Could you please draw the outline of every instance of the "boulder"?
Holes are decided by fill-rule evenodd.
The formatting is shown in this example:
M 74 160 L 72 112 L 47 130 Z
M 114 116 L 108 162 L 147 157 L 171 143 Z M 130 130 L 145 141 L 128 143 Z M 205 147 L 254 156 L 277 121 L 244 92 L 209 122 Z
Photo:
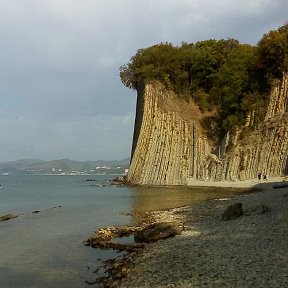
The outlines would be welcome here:
M 126 175 L 124 176 L 119 176 L 110 181 L 110 184 L 113 185 L 125 185 L 127 183 L 127 179 Z
M 182 223 L 170 222 L 162 222 L 160 223 L 154 223 L 148 226 L 141 230 L 134 233 L 134 238 L 135 242 L 148 243 L 155 242 L 161 239 L 164 239 L 178 235 L 180 235 L 184 229 L 184 227 Z
M 230 220 L 235 219 L 243 215 L 242 203 L 238 202 L 240 203 L 235 203 L 228 206 L 222 215 L 222 220 Z

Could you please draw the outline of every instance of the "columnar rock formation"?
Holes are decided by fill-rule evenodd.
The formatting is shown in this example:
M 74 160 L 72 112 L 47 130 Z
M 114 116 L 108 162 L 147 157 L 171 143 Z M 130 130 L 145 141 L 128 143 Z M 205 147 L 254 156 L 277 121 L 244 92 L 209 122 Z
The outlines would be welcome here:
M 288 92 L 288 76 L 284 75 L 281 83 L 272 90 L 266 116 L 264 122 L 253 130 L 243 139 L 239 140 L 241 127 L 232 133 L 228 134 L 217 148 L 211 137 L 212 131 L 204 127 L 201 120 L 210 115 L 204 115 L 193 102 L 189 103 L 157 83 L 139 85 L 131 163 L 128 175 L 128 180 L 131 184 L 148 185 L 193 185 L 193 180 L 201 180 L 216 181 L 227 180 L 231 181 L 255 178 L 258 173 L 273 175 L 282 175 L 287 170 L 288 144 L 288 114 L 287 110 Z M 247 117 L 246 126 L 252 125 L 254 114 L 252 111 Z
M 287 94 L 288 92 L 288 73 L 286 76 L 284 73 L 282 80 L 279 84 L 275 86 L 271 93 L 270 97 L 270 101 L 268 107 L 266 115 L 265 120 L 267 120 L 274 117 L 275 115 L 287 112 L 288 98 Z

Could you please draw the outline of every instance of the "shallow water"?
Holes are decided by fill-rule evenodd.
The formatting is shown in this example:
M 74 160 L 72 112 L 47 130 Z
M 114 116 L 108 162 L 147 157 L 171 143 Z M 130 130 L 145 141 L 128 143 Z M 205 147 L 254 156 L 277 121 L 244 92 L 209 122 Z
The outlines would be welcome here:
M 4 188 L 0 190 L 0 216 L 10 213 L 19 215 L 18 218 L 0 223 L 0 288 L 15 288 L 50 287 L 71 288 L 88 287 L 84 280 L 93 280 L 96 275 L 92 273 L 98 266 L 100 260 L 115 256 L 113 252 L 86 247 L 82 243 L 98 228 L 110 225 L 120 225 L 129 224 L 135 220 L 123 214 L 132 211 L 150 211 L 182 206 L 209 199 L 226 197 L 232 195 L 236 191 L 216 188 L 179 188 L 123 187 L 101 186 L 107 176 L 95 176 L 96 181 L 84 181 L 88 176 L 30 176 L 0 176 L 0 183 Z M 34 211 L 41 211 L 38 213 L 31 213 Z

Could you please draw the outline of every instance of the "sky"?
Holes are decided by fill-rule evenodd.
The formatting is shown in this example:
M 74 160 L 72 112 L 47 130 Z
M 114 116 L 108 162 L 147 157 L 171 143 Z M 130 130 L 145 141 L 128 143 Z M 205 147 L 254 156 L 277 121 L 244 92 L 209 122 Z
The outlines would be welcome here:
M 264 34 L 279 27 L 287 22 L 288 0 L 116 0 L 0 0 L 0 162 L 31 158 L 37 159 L 50 160 L 67 158 L 80 161 L 105 159 L 106 160 L 118 160 L 130 157 L 135 116 L 136 92 L 123 86 L 119 77 L 119 67 L 129 62 L 130 58 L 140 49 L 162 42 L 170 42 L 174 45 L 180 45 L 182 41 L 189 43 L 209 39 L 221 39 L 234 38 L 243 43 L 256 44 Z

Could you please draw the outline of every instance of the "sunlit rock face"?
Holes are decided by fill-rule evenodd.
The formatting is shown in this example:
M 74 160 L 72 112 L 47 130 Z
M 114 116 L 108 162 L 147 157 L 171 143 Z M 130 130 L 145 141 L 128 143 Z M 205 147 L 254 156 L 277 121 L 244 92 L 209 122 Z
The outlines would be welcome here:
M 188 102 L 167 89 L 159 83 L 142 84 L 138 86 L 137 104 L 131 163 L 128 175 L 128 180 L 131 184 L 146 185 L 192 185 L 194 180 L 218 181 L 225 180 L 231 181 L 255 178 L 259 172 L 271 176 L 281 175 L 287 172 L 288 142 L 288 75 L 283 75 L 283 79 L 272 89 L 265 119 L 260 125 L 254 127 L 254 111 L 249 112 L 245 126 L 253 127 L 244 136 L 240 134 L 244 127 L 236 127 L 233 132 L 229 131 L 222 139 L 217 139 L 217 133 L 209 123 L 209 119 L 214 116 L 215 111 L 202 113 L 194 102 Z

